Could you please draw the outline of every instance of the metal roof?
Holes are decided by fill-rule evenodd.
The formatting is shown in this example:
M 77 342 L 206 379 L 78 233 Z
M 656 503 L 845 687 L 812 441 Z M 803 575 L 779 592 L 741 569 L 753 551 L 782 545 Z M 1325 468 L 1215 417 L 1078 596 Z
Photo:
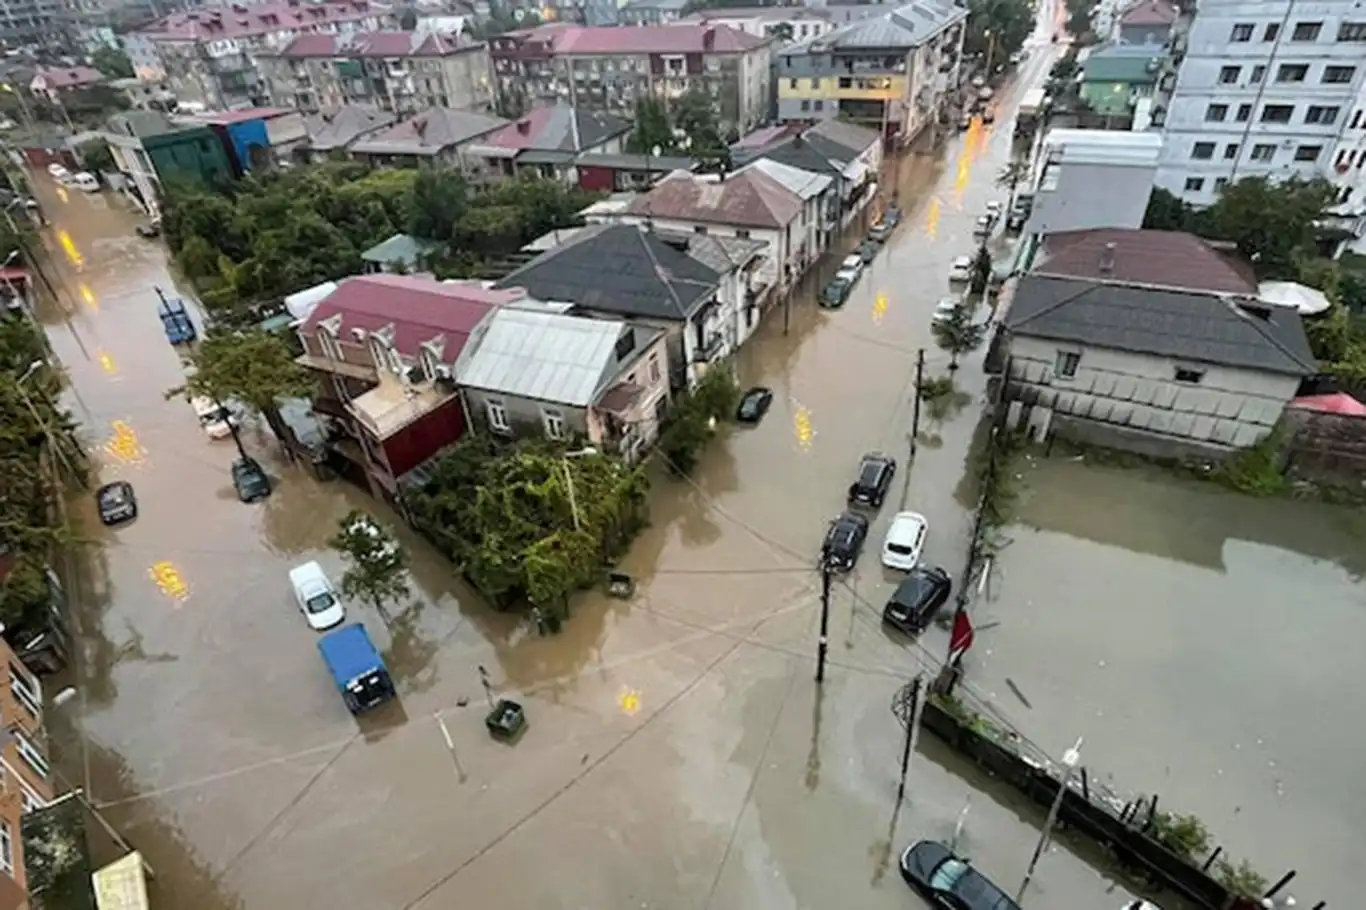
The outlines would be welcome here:
M 501 308 L 490 316 L 486 333 L 458 371 L 458 382 L 463 386 L 582 408 L 591 403 L 604 382 L 612 378 L 609 372 L 614 363 L 616 342 L 630 326 L 621 321 L 578 317 L 513 308 Z
M 923 45 L 953 24 L 967 18 L 967 11 L 948 0 L 916 0 L 880 15 L 853 22 L 804 44 L 784 48 L 781 54 L 790 55 L 827 52 L 851 49 L 917 47 Z
M 833 181 L 831 176 L 815 173 L 772 160 L 760 158 L 740 170 L 757 169 L 768 175 L 805 201 L 818 196 L 829 188 Z

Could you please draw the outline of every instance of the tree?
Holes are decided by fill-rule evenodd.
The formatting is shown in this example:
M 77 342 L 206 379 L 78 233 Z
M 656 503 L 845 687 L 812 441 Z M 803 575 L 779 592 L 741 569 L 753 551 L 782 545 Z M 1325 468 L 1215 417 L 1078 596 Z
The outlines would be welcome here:
M 717 108 L 713 99 L 705 91 L 694 89 L 687 92 L 677 100 L 674 112 L 674 123 L 685 134 L 688 152 L 703 164 L 705 170 L 724 172 L 730 168 L 730 151 L 722 138 L 717 117 Z
M 724 365 L 715 365 L 708 370 L 692 389 L 677 401 L 662 433 L 657 448 L 671 472 L 684 477 L 694 469 L 704 446 L 714 433 L 714 425 L 733 416 L 741 392 L 731 369 Z
M 79 146 L 79 154 L 87 171 L 94 172 L 109 172 L 116 169 L 112 153 L 107 143 L 101 140 L 95 140 Z
M 118 79 L 131 78 L 135 76 L 135 71 L 131 60 L 124 51 L 107 47 L 101 47 L 93 54 L 91 59 L 92 65 L 106 77 L 112 79 Z
M 1215 237 L 1236 243 L 1241 254 L 1253 263 L 1259 277 L 1296 279 L 1298 275 L 1297 257 L 1313 248 L 1316 237 L 1316 223 L 1335 198 L 1336 190 L 1330 182 L 1317 178 L 1309 181 L 1293 178 L 1274 182 L 1264 177 L 1249 177 L 1225 187 L 1208 213 L 1210 233 Z
M 466 182 L 458 171 L 432 168 L 421 168 L 404 200 L 405 228 L 407 233 L 421 239 L 448 243 L 455 237 L 455 227 L 466 210 L 469 190 Z
M 1002 168 L 997 177 L 996 183 L 998 187 L 1007 188 L 1009 193 L 1008 209 L 1014 206 L 1017 188 L 1020 182 L 1026 180 L 1029 174 L 1029 164 L 1021 159 L 1013 159 Z
M 1147 229 L 1169 231 L 1189 231 L 1194 221 L 1194 208 L 1174 194 L 1160 187 L 1156 187 L 1151 191 L 1143 222 L 1143 228 Z
M 659 148 L 662 153 L 675 151 L 675 139 L 667 110 L 661 100 L 653 96 L 645 96 L 636 101 L 634 129 L 627 141 L 628 151 L 639 154 L 652 154 L 654 148 Z
M 417 10 L 410 8 L 402 9 L 399 20 L 399 30 L 410 32 L 416 30 L 419 19 Z
M 403 547 L 371 517 L 355 509 L 341 521 L 337 534 L 329 541 L 329 545 L 340 552 L 349 565 L 341 579 L 341 590 L 346 597 L 360 599 L 372 604 L 387 623 L 384 608 L 386 603 L 406 599 L 411 595 L 408 577 L 408 556 Z
M 1034 28 L 1034 15 L 1029 5 L 1021 0 L 970 0 L 968 7 L 969 16 L 964 39 L 964 54 L 984 58 L 990 56 L 993 71 L 1022 47 Z
M 993 276 L 994 267 L 990 253 L 984 241 L 977 250 L 972 261 L 969 272 L 969 293 L 980 298 L 984 298 Z

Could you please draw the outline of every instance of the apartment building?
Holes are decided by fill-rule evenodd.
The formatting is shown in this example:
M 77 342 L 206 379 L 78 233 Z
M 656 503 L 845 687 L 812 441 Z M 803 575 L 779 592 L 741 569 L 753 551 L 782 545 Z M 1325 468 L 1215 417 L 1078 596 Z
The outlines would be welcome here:
M 948 0 L 917 0 L 876 17 L 850 23 L 814 40 L 782 49 L 776 56 L 778 119 L 782 122 L 815 122 L 836 117 L 881 131 L 887 137 L 909 142 L 944 108 L 958 80 L 967 12 Z
M 7 49 L 36 46 L 41 47 L 61 45 L 69 41 L 72 29 L 68 7 L 62 0 L 0 0 L 0 47 Z
M 552 25 L 505 34 L 492 39 L 490 50 L 498 95 L 510 107 L 531 107 L 554 102 L 633 118 L 637 100 L 650 95 L 670 102 L 695 89 L 715 98 L 720 124 L 744 134 L 767 119 L 771 79 L 768 41 L 724 26 L 676 24 L 672 25 L 600 28 Z
M 163 72 L 181 100 L 197 100 L 218 108 L 268 103 L 267 90 L 256 63 L 263 52 L 277 51 L 302 34 L 345 34 L 377 31 L 390 22 L 390 10 L 363 0 L 277 0 L 270 2 L 204 8 L 172 14 L 150 24 L 125 43 L 138 74 L 158 78 Z
M 1366 253 L 1366 83 L 1362 84 L 1348 114 L 1344 112 L 1345 124 L 1332 150 L 1331 166 L 1324 175 L 1337 187 L 1336 204 L 1330 211 L 1339 227 L 1351 232 L 1355 238 L 1347 245 L 1353 252 Z
M 4 731 L 0 747 L 0 908 L 27 907 L 27 877 L 25 873 L 21 824 L 22 816 L 29 811 L 47 805 L 53 798 L 49 764 L 41 735 L 43 699 L 39 682 L 23 665 L 6 642 L 0 639 L 0 659 L 4 669 L 0 673 L 0 718 Z
M 493 98 L 487 45 L 455 31 L 440 31 L 420 25 L 416 31 L 300 35 L 277 51 L 262 52 L 256 60 L 272 103 L 312 111 L 358 103 L 401 114 L 409 114 L 437 106 L 482 111 L 492 107 Z
M 1152 110 L 1154 124 L 1164 130 L 1163 156 L 1156 184 L 1199 206 L 1212 203 L 1223 186 L 1249 176 L 1277 178 L 1329 176 L 1335 165 L 1335 151 L 1354 113 L 1366 76 L 1366 10 L 1351 0 L 1251 2 L 1247 0 L 1204 0 L 1174 23 L 1169 64 L 1160 77 Z
M 682 22 L 726 26 L 762 38 L 774 40 L 777 46 L 810 41 L 835 29 L 834 17 L 828 10 L 788 6 L 762 6 L 755 7 L 707 9 L 696 11 Z

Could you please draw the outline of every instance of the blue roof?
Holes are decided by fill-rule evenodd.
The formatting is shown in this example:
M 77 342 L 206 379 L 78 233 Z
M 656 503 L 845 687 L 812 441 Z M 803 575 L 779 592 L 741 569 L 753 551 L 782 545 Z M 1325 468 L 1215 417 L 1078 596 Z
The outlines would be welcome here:
M 377 668 L 384 668 L 383 660 L 371 641 L 363 625 L 354 623 L 337 629 L 321 637 L 316 644 L 339 686 L 343 687 L 350 681 Z

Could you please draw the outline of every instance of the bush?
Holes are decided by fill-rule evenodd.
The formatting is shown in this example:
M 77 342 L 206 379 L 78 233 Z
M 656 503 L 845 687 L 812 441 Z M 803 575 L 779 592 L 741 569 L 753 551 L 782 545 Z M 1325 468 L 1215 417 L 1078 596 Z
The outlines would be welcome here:
M 1155 840 L 1189 863 L 1194 863 L 1198 857 L 1206 853 L 1209 849 L 1210 837 L 1209 831 L 1200 819 L 1193 815 L 1180 815 L 1163 812 L 1158 812 L 1154 819 L 1150 835 Z
M 686 476 L 695 468 L 703 447 L 713 434 L 715 424 L 732 416 L 738 403 L 740 391 L 729 364 L 717 364 L 712 366 L 692 390 L 679 396 L 659 440 L 657 451 L 675 475 Z

